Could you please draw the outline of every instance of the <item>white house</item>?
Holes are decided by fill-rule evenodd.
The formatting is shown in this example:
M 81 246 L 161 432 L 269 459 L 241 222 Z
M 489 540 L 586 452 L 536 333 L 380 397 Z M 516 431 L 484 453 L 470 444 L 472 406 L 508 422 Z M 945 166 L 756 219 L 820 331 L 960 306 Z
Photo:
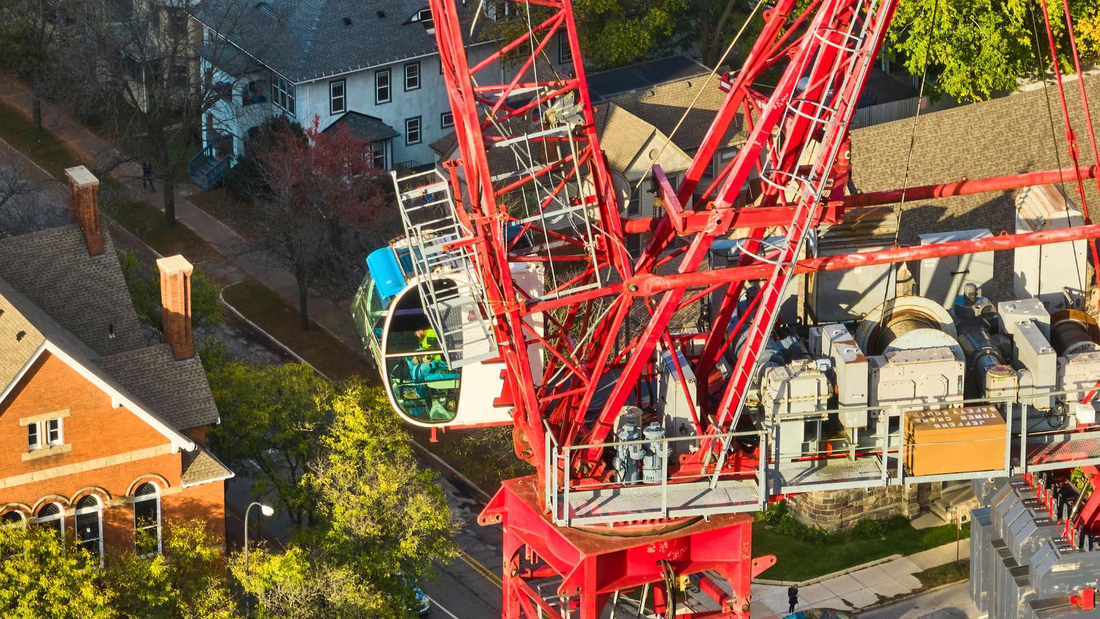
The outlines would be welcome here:
M 322 130 L 342 121 L 354 132 L 372 142 L 378 164 L 388 169 L 400 166 L 416 169 L 429 166 L 436 160 L 429 144 L 447 134 L 453 124 L 444 84 L 431 15 L 425 0 L 379 0 L 351 2 L 344 0 L 258 0 L 228 32 L 216 32 L 211 25 L 228 21 L 216 18 L 217 4 L 205 4 L 194 16 L 207 27 L 204 34 L 207 45 L 199 50 L 205 66 L 211 69 L 215 85 L 223 85 L 226 97 L 204 119 L 203 152 L 192 165 L 192 177 L 202 186 L 202 172 L 244 153 L 250 130 L 275 115 L 283 114 L 305 126 L 317 121 Z M 468 46 L 468 60 L 472 65 L 493 53 L 494 45 L 478 43 Z M 550 58 L 560 60 L 559 38 L 551 44 Z M 489 66 L 485 71 L 505 71 L 499 64 Z M 210 45 L 216 37 L 232 45 Z M 477 4 L 469 3 L 471 15 Z

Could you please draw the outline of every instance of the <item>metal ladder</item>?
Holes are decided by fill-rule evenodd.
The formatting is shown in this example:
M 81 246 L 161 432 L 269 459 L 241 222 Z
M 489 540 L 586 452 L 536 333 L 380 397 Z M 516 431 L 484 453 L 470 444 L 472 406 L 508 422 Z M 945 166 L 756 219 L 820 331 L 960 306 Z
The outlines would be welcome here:
M 449 366 L 454 369 L 496 357 L 498 352 L 485 290 L 479 279 L 475 255 L 462 247 L 453 247 L 455 242 L 473 238 L 473 233 L 459 222 L 449 184 L 440 172 L 434 169 L 401 177 L 395 172 L 391 173 L 393 179 L 412 266 L 421 296 L 423 309 L 434 330 Z
M 772 275 L 763 285 L 759 293 L 761 297 L 731 378 L 731 382 L 721 406 L 718 432 L 737 428 L 761 356 L 768 343 L 778 317 L 780 305 L 793 276 L 797 260 L 812 229 L 810 224 L 814 219 L 826 186 L 827 176 L 838 154 L 855 108 L 844 96 L 853 78 L 864 84 L 871 64 L 871 50 L 865 48 L 881 39 L 881 31 L 887 21 L 875 15 L 880 3 L 874 0 L 866 4 L 866 14 L 876 19 L 871 28 L 864 27 L 859 34 L 828 29 L 813 34 L 821 43 L 842 50 L 831 68 L 831 77 L 842 71 L 846 72 L 838 91 L 835 108 L 808 98 L 794 97 L 787 103 L 783 121 L 778 126 L 785 127 L 793 115 L 811 120 L 807 136 L 824 127 L 826 134 L 819 148 L 814 148 L 812 141 L 806 140 L 795 166 L 796 171 L 807 154 L 812 160 L 807 176 L 775 169 L 765 169 L 760 179 L 783 193 L 794 182 L 798 191 L 798 203 L 779 255 L 775 260 Z M 712 488 L 717 484 L 731 442 L 728 438 L 723 441 L 711 482 Z M 866 56 L 857 71 L 847 70 L 844 52 L 849 52 L 852 62 L 860 55 Z M 827 40 L 823 34 L 841 34 L 849 46 Z M 731 411 L 731 417 L 728 427 L 721 423 Z M 822 98 L 828 99 L 831 79 Z M 783 152 L 782 147 L 776 147 L 775 152 Z M 858 19 L 852 18 L 852 27 Z

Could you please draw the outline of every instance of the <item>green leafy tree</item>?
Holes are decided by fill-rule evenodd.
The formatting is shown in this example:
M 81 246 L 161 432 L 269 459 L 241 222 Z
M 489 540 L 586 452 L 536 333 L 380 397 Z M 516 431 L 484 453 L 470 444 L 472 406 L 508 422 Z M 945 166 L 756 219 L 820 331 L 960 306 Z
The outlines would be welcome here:
M 301 482 L 311 462 L 320 457 L 322 448 L 321 437 L 330 416 L 331 386 L 306 364 L 262 365 L 233 360 L 204 357 L 204 364 L 222 422 L 211 428 L 210 433 L 219 454 L 224 456 L 233 469 L 249 471 L 254 480 L 253 491 L 261 496 L 274 495 L 281 513 L 286 514 L 296 529 L 311 524 L 316 507 L 316 498 L 312 487 Z
M 116 600 L 115 593 L 98 582 L 99 561 L 73 544 L 65 544 L 50 528 L 9 526 L 0 529 L 0 616 L 27 619 L 50 617 L 60 619 L 74 618 L 107 619 L 119 616 L 113 607 Z
M 689 7 L 688 0 L 579 0 L 573 4 L 584 57 L 586 62 L 602 67 L 615 67 L 650 58 L 657 54 L 671 49 L 678 21 Z
M 374 583 L 393 592 L 411 594 L 407 584 L 431 575 L 434 561 L 447 562 L 456 555 L 452 539 L 455 528 L 443 491 L 435 481 L 435 473 L 420 467 L 412 451 L 410 439 L 380 389 L 369 387 L 359 379 L 340 384 L 332 403 L 335 422 L 323 440 L 326 453 L 314 466 L 308 481 L 316 486 L 327 525 L 323 545 L 353 564 Z
M 101 577 L 110 589 L 118 593 L 112 605 L 121 615 L 148 619 L 170 619 L 181 617 L 196 619 L 229 619 L 238 616 L 235 599 L 228 586 L 225 558 L 205 524 L 199 520 L 166 525 L 164 534 L 162 554 L 152 557 L 141 557 L 130 551 L 110 557 Z
M 1032 0 L 915 0 L 899 4 L 888 38 L 893 53 L 900 57 L 907 71 L 913 75 L 923 75 L 927 68 L 934 95 L 948 95 L 960 101 L 973 101 L 988 98 L 998 91 L 1014 91 L 1019 80 L 1050 69 L 1049 45 L 1041 12 Z M 1069 0 L 1079 50 L 1085 63 L 1100 58 L 1100 5 L 1093 0 Z M 1072 72 L 1072 63 L 1061 4 L 1056 2 L 1049 7 L 1063 72 Z
M 281 556 L 262 550 L 252 553 L 247 568 L 239 557 L 233 561 L 232 571 L 258 603 L 260 616 L 305 618 L 339 616 L 383 619 L 411 617 L 414 604 L 412 584 L 430 576 L 435 561 L 447 562 L 456 555 L 452 539 L 454 528 L 446 499 L 430 471 L 421 469 L 411 450 L 409 437 L 391 411 L 383 393 L 356 379 L 336 385 L 329 403 L 333 423 L 321 440 L 324 451 L 300 482 L 314 489 L 318 507 L 315 525 L 300 530 L 291 548 Z

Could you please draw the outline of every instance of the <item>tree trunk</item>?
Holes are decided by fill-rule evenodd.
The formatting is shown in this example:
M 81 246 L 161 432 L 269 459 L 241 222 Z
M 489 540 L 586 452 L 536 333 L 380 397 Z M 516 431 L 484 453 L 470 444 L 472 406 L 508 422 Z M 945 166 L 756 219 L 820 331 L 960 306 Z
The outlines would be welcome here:
M 33 88 L 32 91 L 32 115 L 35 128 L 41 133 L 43 129 L 42 116 L 42 106 L 41 98 Z
M 308 283 L 301 273 L 300 267 L 296 273 L 296 279 L 298 287 L 300 316 L 301 320 L 301 331 L 309 331 L 308 304 Z
M 169 174 L 165 174 L 161 176 L 162 194 L 164 203 L 165 219 L 166 223 L 170 228 L 176 225 L 175 201 L 175 197 L 173 180 Z

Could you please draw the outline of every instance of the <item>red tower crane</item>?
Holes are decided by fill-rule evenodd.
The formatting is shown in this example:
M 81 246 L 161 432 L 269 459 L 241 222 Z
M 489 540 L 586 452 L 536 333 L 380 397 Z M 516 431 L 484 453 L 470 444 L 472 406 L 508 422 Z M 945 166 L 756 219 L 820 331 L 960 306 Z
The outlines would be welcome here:
M 619 196 L 601 150 L 570 0 L 515 0 L 476 6 L 453 0 L 429 0 L 460 158 L 446 164 L 446 176 L 423 174 L 397 180 L 406 233 L 401 267 L 416 284 L 450 369 L 488 363 L 502 378 L 503 391 L 493 400 L 514 427 L 515 454 L 533 465 L 538 474 L 506 481 L 480 517 L 481 524 L 503 524 L 503 617 L 595 617 L 624 590 L 645 587 L 658 613 L 675 613 L 675 578 L 691 574 L 722 610 L 678 616 L 748 618 L 751 579 L 774 563 L 774 557 L 752 558 L 749 513 L 787 490 L 770 471 L 772 434 L 742 416 L 749 390 L 776 325 L 780 304 L 796 274 L 1100 237 L 1098 225 L 823 258 L 804 258 L 804 245 L 819 223 L 841 221 L 848 211 L 896 202 L 1098 177 L 1096 167 L 993 178 L 870 194 L 846 195 L 850 158 L 848 133 L 856 107 L 896 7 L 896 0 L 814 0 L 798 14 L 795 0 L 779 0 L 763 11 L 764 27 L 738 71 L 718 81 L 727 94 L 684 178 L 674 187 L 658 165 L 652 171 L 653 190 L 664 214 L 650 219 L 622 219 Z M 645 405 L 640 388 L 667 363 L 684 393 L 693 393 L 685 436 L 623 439 L 616 427 L 626 408 Z M 504 11 L 517 13 L 523 31 L 495 40 L 493 52 L 472 62 L 466 50 L 484 23 Z M 673 316 L 714 295 L 720 300 L 708 331 L 676 333 Z M 610 470 L 608 449 L 650 458 L 649 477 L 627 484 Z M 731 268 L 704 268 L 712 242 L 737 230 L 743 238 L 739 263 Z M 749 138 L 725 168 L 706 181 L 715 154 L 739 118 Z M 625 241 L 628 234 L 646 234 L 649 240 L 640 255 L 632 256 Z M 555 41 L 568 46 L 566 67 L 546 56 Z M 739 310 L 744 282 L 760 282 L 750 305 Z M 532 267 L 539 273 L 537 286 L 511 275 Z M 728 328 L 736 315 L 741 344 L 732 344 Z M 721 369 L 729 347 L 735 346 L 736 364 Z M 749 202 L 743 197 L 750 182 L 761 189 Z M 693 441 L 690 451 L 675 448 L 680 439 Z M 875 456 L 889 466 L 889 450 Z M 443 372 L 436 382 L 456 380 Z

